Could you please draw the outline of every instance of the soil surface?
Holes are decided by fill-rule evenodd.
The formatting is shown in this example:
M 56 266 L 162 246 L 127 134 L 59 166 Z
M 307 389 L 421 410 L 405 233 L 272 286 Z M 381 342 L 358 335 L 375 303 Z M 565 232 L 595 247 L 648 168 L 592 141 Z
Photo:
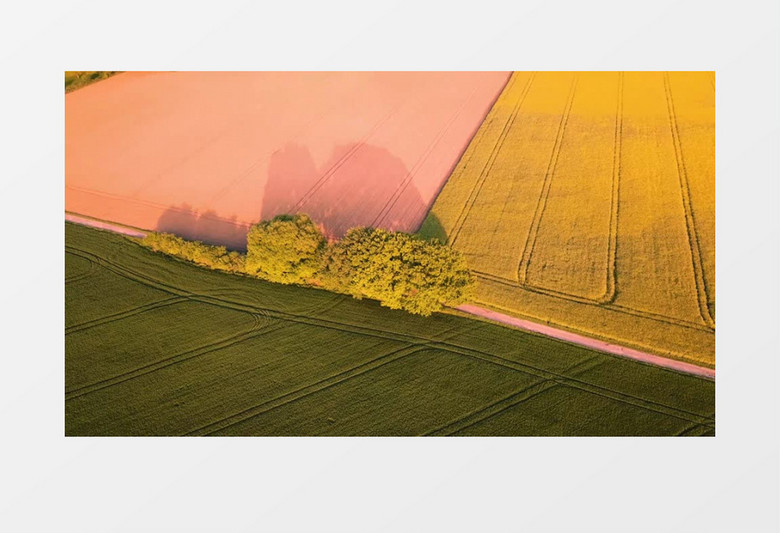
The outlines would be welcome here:
M 65 211 L 151 230 L 164 231 L 214 244 L 243 248 L 248 225 L 283 213 L 306 212 L 331 236 L 338 237 L 351 227 L 365 225 L 410 232 L 416 231 L 451 171 L 509 78 L 507 72 L 126 72 L 65 95 Z

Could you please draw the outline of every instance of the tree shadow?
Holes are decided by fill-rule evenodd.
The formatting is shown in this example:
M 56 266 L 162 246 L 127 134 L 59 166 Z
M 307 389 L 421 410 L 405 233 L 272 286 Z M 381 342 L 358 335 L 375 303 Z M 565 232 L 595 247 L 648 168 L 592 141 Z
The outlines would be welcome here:
M 238 222 L 235 216 L 228 219 L 218 216 L 214 210 L 208 210 L 201 213 L 185 203 L 178 207 L 170 207 L 159 218 L 156 227 L 156 231 L 174 234 L 189 240 L 196 240 L 215 245 L 223 245 L 232 250 L 246 250 L 246 236 L 249 226 Z
M 442 242 L 446 242 L 446 235 L 434 214 L 428 214 L 429 204 L 424 201 L 403 161 L 384 148 L 364 143 L 352 143 L 336 146 L 325 162 L 318 166 L 307 147 L 294 143 L 289 143 L 271 155 L 258 221 L 267 220 L 281 214 L 305 213 L 309 215 L 329 239 L 340 239 L 350 228 L 362 226 L 376 227 L 415 234 L 423 223 L 424 237 L 428 239 L 438 238 Z M 223 245 L 232 250 L 246 251 L 246 237 L 250 224 L 238 222 L 236 216 L 226 218 L 211 210 L 200 212 L 184 202 L 179 206 L 171 206 L 157 219 L 156 231 L 174 234 L 190 240 L 198 240 L 208 244 Z
M 341 238 L 348 229 L 359 226 L 381 227 L 390 230 L 413 233 L 418 229 L 429 207 L 423 200 L 402 160 L 383 148 L 363 143 L 352 143 L 336 146 L 324 164 L 317 166 L 309 150 L 303 145 L 289 143 L 272 155 L 269 165 L 260 218 L 267 220 L 279 214 L 307 213 L 330 239 Z
M 432 211 L 428 213 L 417 233 L 420 237 L 431 242 L 435 240 L 443 244 L 448 244 L 448 236 L 438 217 L 432 212 Z

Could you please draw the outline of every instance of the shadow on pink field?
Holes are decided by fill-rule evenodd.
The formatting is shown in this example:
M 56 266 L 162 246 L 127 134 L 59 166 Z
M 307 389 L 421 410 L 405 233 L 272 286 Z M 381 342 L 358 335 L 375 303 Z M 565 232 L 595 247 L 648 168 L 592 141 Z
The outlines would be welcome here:
M 368 226 L 413 233 L 420 228 L 430 206 L 422 198 L 413 181 L 413 177 L 401 159 L 383 148 L 363 143 L 350 143 L 336 146 L 323 164 L 317 165 L 308 148 L 298 143 L 288 143 L 271 155 L 262 197 L 258 199 L 258 217 L 253 223 L 283 214 L 305 213 L 309 215 L 329 239 L 339 239 L 352 227 Z M 251 224 L 240 222 L 235 214 L 226 216 L 211 210 L 200 212 L 187 203 L 167 208 L 157 221 L 156 231 L 176 234 L 184 238 L 227 247 L 232 250 L 246 250 L 246 233 Z

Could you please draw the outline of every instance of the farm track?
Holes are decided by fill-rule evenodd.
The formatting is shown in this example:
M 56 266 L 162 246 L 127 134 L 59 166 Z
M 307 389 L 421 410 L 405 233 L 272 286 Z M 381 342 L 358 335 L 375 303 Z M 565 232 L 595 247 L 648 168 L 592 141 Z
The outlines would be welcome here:
M 528 268 L 534 251 L 539 229 L 545 210 L 563 139 L 573 103 L 575 98 L 578 76 L 576 73 L 571 81 L 571 86 L 565 107 L 563 111 L 542 186 L 532 219 L 530 228 L 525 241 L 521 258 L 517 271 L 518 281 L 521 285 L 526 285 L 528 280 Z
M 450 242 L 453 247 L 467 218 L 494 164 L 519 111 L 527 95 L 535 77 L 535 72 L 529 78 L 522 92 L 519 96 L 495 144 L 466 201 L 454 225 Z M 509 92 L 514 85 L 515 75 L 513 74 L 511 84 L 504 90 Z
M 705 425 L 712 425 L 715 421 L 699 414 L 687 412 L 683 410 L 640 397 L 613 391 L 558 373 L 536 367 L 527 363 L 521 363 L 487 352 L 449 342 L 347 323 L 327 319 L 320 317 L 315 318 L 231 301 L 191 294 L 191 299 L 218 306 L 252 313 L 267 312 L 269 316 L 291 322 L 304 324 L 407 343 L 412 347 L 427 347 L 477 359 L 545 379 L 555 380 L 557 383 L 578 389 L 637 407 Z M 137 282 L 176 294 L 188 293 L 153 278 L 99 257 L 90 252 L 66 245 L 67 250 L 79 255 L 85 254 L 96 259 L 100 265 Z
M 684 209 L 688 241 L 695 281 L 695 285 L 700 314 L 705 324 L 714 328 L 715 322 L 710 314 L 708 302 L 709 300 L 705 283 L 701 256 L 700 243 L 696 229 L 695 221 L 692 207 L 690 189 L 680 137 L 668 73 L 664 73 L 664 85 L 669 117 L 669 124 L 673 140 L 680 187 Z

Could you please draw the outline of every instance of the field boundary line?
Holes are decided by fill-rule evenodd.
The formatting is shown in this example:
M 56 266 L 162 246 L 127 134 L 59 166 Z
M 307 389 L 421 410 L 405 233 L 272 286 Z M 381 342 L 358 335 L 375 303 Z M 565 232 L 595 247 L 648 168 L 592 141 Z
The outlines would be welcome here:
M 439 189 L 431 205 L 431 211 L 437 200 L 443 191 L 446 184 L 455 179 L 459 179 L 463 172 L 470 164 L 476 152 L 486 136 L 486 132 L 489 131 L 492 125 L 496 120 L 498 114 L 495 107 L 497 103 L 512 84 L 514 79 L 515 72 L 511 71 L 501 89 L 493 100 L 487 113 L 482 123 L 477 126 L 475 131 L 463 152 L 455 163 L 451 168 L 449 177 Z
M 616 114 L 613 165 L 613 176 L 609 232 L 608 256 L 605 294 L 600 298 L 600 303 L 613 303 L 617 293 L 617 238 L 619 215 L 619 198 L 622 167 L 623 107 L 624 83 L 624 73 L 620 71 L 618 83 L 618 98 Z
M 656 355 L 574 333 L 553 327 L 510 316 L 484 308 L 468 304 L 464 304 L 455 308 L 461 311 L 536 333 L 582 346 L 605 353 L 639 361 L 664 368 L 711 379 L 715 379 L 715 370 L 693 364 Z
M 453 247 L 462 229 L 488 175 L 493 166 L 510 131 L 514 122 L 535 78 L 536 74 L 534 71 L 529 77 L 511 112 L 504 125 L 482 170 L 479 174 L 455 223 L 450 241 Z M 505 89 L 507 95 L 509 94 L 517 78 L 516 73 L 512 73 L 511 86 Z
M 543 378 L 529 385 L 484 406 L 476 409 L 457 419 L 422 434 L 422 436 L 449 436 L 480 422 L 484 421 L 549 389 L 558 386 L 553 381 Z
M 403 347 L 394 349 L 380 356 L 317 381 L 243 410 L 239 412 L 190 431 L 185 435 L 192 436 L 196 435 L 207 436 L 226 429 L 265 413 L 294 402 L 332 387 L 391 363 L 426 349 L 427 345 L 408 345 Z
M 574 73 L 568 97 L 561 118 L 542 186 L 532 219 L 531 225 L 525 241 L 523 251 L 517 271 L 518 282 L 523 285 L 527 284 L 528 270 L 535 246 L 539 229 L 545 210 L 553 178 L 561 149 L 563 139 L 575 96 L 578 79 L 578 74 Z
M 690 194 L 690 190 L 674 106 L 671 85 L 668 72 L 664 72 L 664 82 L 670 126 L 675 153 L 678 172 L 678 177 L 683 203 L 689 248 L 692 264 L 698 305 L 700 314 L 706 325 L 715 328 L 715 323 L 709 311 L 709 301 L 706 284 L 704 277 L 699 240 L 695 225 L 695 221 Z
M 382 208 L 379 213 L 373 221 L 371 225 L 375 227 L 386 219 L 394 207 L 398 200 L 408 187 L 419 170 L 425 163 L 432 152 L 457 120 L 463 111 L 471 101 L 476 93 L 477 87 L 475 86 L 468 97 L 446 123 L 442 129 L 428 146 L 412 168 L 405 177 Z
M 711 328 L 698 322 L 693 322 L 658 314 L 613 303 L 601 303 L 592 299 L 541 287 L 530 285 L 521 285 L 516 281 L 479 271 L 472 270 L 473 274 L 484 282 L 501 284 L 517 290 L 521 290 L 550 297 L 591 306 L 662 323 L 710 333 L 715 331 Z

